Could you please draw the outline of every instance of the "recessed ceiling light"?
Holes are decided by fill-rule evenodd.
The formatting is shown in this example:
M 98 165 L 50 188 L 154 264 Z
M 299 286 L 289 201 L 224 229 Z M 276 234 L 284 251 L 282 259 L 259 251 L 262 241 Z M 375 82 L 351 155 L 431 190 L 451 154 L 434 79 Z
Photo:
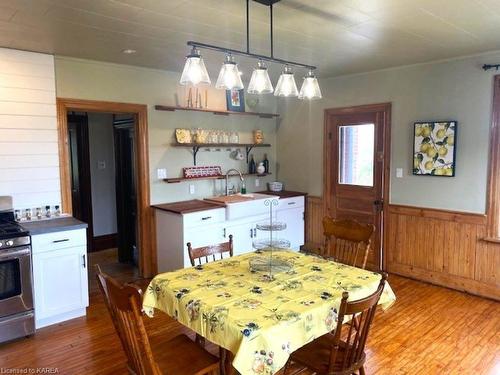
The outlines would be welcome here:
M 128 54 L 135 54 L 137 51 L 133 49 L 125 49 L 121 51 L 123 52 L 121 53 Z

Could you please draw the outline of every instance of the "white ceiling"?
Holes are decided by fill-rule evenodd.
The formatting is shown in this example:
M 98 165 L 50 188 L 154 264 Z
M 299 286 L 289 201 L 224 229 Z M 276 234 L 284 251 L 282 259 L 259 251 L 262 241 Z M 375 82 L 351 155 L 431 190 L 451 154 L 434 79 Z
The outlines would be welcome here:
M 319 66 L 319 76 L 329 76 L 359 72 L 460 56 L 500 49 L 500 0 L 283 0 L 274 6 L 275 34 L 275 56 Z M 0 46 L 177 71 L 182 69 L 184 58 L 188 51 L 185 41 L 192 40 L 238 49 L 245 49 L 245 0 L 0 0 Z M 269 41 L 268 8 L 251 0 L 251 51 L 263 54 L 269 54 Z M 202 50 L 213 80 L 223 58 L 219 53 Z M 246 73 L 256 62 L 246 58 L 238 58 L 241 69 Z M 122 54 L 123 49 L 135 49 L 138 53 L 131 55 Z M 272 70 L 277 71 L 282 68 L 275 66 Z

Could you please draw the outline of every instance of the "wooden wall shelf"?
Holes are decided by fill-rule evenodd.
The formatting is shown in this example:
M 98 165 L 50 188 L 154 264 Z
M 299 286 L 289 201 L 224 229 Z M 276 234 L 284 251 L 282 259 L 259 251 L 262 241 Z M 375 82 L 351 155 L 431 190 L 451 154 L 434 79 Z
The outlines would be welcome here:
M 166 111 L 175 111 L 179 110 L 184 111 L 190 111 L 211 113 L 217 115 L 226 115 L 224 116 L 233 115 L 238 115 L 257 116 L 261 118 L 275 118 L 281 115 L 272 113 L 248 112 L 241 112 L 224 110 L 220 110 L 197 108 L 185 107 L 175 106 L 155 105 L 155 110 Z
M 222 175 L 218 176 L 203 177 L 189 178 L 182 178 L 184 177 L 176 178 L 171 178 L 163 179 L 164 182 L 171 183 L 179 183 L 184 181 L 188 181 L 205 180 L 218 179 L 220 180 L 225 179 L 225 175 Z M 262 174 L 241 174 L 244 176 L 249 176 L 264 177 L 272 174 L 270 173 L 266 173 Z M 239 176 L 238 174 L 230 174 L 229 177 L 234 177 Z
M 244 147 L 246 152 L 246 162 L 248 163 L 249 154 L 251 150 L 255 147 L 271 147 L 271 144 L 254 144 L 232 143 L 216 143 L 218 144 L 210 143 L 173 143 L 172 146 L 175 147 L 180 147 L 191 148 L 193 153 L 193 163 L 196 167 L 196 159 L 198 151 L 202 148 L 222 148 L 226 147 L 227 148 Z

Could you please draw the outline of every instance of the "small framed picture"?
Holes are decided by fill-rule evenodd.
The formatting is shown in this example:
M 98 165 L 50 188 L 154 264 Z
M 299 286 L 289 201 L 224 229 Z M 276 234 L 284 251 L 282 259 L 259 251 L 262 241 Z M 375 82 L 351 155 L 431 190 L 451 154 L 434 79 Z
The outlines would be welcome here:
M 226 90 L 226 95 L 227 109 L 230 111 L 245 112 L 244 89 L 240 89 L 242 90 Z
M 457 121 L 436 121 L 434 122 L 415 122 L 414 127 L 413 175 L 423 175 L 447 177 L 455 177 L 456 161 Z

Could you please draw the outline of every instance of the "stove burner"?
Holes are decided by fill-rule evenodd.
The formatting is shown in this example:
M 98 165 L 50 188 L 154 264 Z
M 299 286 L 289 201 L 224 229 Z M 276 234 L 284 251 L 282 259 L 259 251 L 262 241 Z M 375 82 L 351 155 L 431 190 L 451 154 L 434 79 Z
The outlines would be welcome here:
M 14 220 L 14 216 L 12 212 L 0 212 L 0 239 L 14 238 L 28 235 L 28 231 L 27 231 L 18 223 Z

